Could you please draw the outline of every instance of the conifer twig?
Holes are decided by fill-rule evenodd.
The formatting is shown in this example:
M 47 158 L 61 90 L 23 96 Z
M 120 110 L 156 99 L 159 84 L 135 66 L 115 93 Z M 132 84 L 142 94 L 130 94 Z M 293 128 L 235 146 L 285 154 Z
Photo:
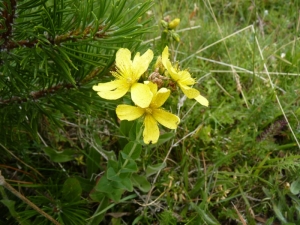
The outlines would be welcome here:
M 15 102 L 21 103 L 26 102 L 30 100 L 36 100 L 46 96 L 49 94 L 54 94 L 54 93 L 64 89 L 66 89 L 68 90 L 72 88 L 77 88 L 72 84 L 58 84 L 58 85 L 50 87 L 49 88 L 40 90 L 35 92 L 31 92 L 28 96 L 29 97 L 16 97 L 16 96 L 9 99 L 1 99 L 0 97 L 0 104 L 7 105 L 11 104 Z
M 50 221 L 54 224 L 56 225 L 60 225 L 61 224 L 52 217 L 41 209 L 28 199 L 15 189 L 8 183 L 5 180 L 4 175 L 3 177 L 0 170 L 0 186 L 2 186 L 12 193 L 13 194 L 19 198 L 23 201 L 30 206 L 39 213 L 44 216 Z

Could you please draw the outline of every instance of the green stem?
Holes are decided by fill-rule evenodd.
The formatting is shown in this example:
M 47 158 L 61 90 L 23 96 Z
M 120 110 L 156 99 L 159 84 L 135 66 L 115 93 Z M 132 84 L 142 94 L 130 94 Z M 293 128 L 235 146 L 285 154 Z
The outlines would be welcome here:
M 138 135 L 136 137 L 136 142 L 135 140 L 134 145 L 129 153 L 129 155 L 130 157 L 133 153 L 137 145 L 137 143 L 140 138 L 142 134 L 142 129 L 140 129 Z M 127 159 L 126 159 L 123 164 L 122 167 L 123 168 L 126 166 L 129 160 Z

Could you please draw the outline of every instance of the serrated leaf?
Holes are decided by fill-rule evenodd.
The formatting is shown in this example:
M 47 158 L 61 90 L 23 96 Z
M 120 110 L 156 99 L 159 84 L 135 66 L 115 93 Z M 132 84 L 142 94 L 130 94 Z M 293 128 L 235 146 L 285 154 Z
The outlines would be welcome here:
M 134 186 L 138 188 L 142 191 L 144 192 L 148 192 L 151 188 L 151 184 L 150 183 L 146 178 L 145 176 L 141 176 L 136 174 L 132 174 L 131 179 L 132 182 Z
M 156 173 L 162 169 L 166 167 L 166 163 L 164 161 L 163 163 L 159 163 L 154 165 L 148 165 L 146 169 L 146 177 L 148 177 Z

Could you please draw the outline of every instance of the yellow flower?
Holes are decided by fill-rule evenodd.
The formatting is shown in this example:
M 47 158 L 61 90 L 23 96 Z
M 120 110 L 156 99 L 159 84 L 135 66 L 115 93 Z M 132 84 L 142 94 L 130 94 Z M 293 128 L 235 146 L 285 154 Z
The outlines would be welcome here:
M 168 46 L 166 46 L 162 54 L 162 62 L 167 71 L 170 76 L 178 85 L 186 96 L 190 99 L 194 99 L 204 106 L 208 106 L 209 103 L 207 99 L 201 95 L 199 91 L 195 89 L 190 87 L 191 86 L 195 84 L 195 80 L 193 79 L 188 71 L 184 70 L 185 71 L 180 71 L 174 68 L 171 63 L 168 57 L 169 57 Z
M 98 95 L 104 99 L 113 100 L 118 99 L 125 95 L 129 91 L 131 91 L 131 97 L 134 103 L 140 105 L 141 107 L 145 107 L 149 105 L 151 100 L 152 94 L 148 87 L 145 88 L 143 84 L 137 83 L 143 73 L 148 69 L 149 65 L 153 58 L 153 53 L 149 48 L 144 54 L 140 56 L 140 52 L 136 54 L 133 60 L 131 60 L 131 53 L 128 49 L 122 48 L 117 51 L 116 56 L 116 71 L 111 72 L 116 79 L 112 81 L 105 83 L 100 83 L 97 85 L 93 86 L 93 90 L 97 91 Z
M 168 25 L 169 29 L 174 29 L 179 25 L 180 21 L 180 20 L 181 19 L 177 18 L 175 19 L 170 22 L 169 23 Z
M 139 118 L 143 116 L 144 118 L 144 123 L 143 138 L 145 143 L 148 144 L 152 143 L 153 144 L 157 142 L 159 137 L 159 132 L 158 123 L 170 129 L 176 129 L 180 121 L 179 117 L 160 108 L 168 98 L 170 94 L 170 90 L 163 88 L 157 90 L 157 85 L 151 82 L 146 82 L 142 85 L 149 87 L 153 95 L 150 100 L 150 102 L 147 107 L 142 107 L 137 104 L 137 106 L 123 105 L 118 105 L 116 109 L 116 114 L 120 120 L 126 120 L 131 121 Z

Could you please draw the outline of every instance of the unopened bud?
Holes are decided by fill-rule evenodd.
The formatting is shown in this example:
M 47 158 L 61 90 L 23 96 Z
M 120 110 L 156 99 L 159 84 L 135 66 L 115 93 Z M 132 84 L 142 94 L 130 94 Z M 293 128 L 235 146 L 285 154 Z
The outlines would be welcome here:
M 177 42 L 180 42 L 180 37 L 178 33 L 173 32 L 172 34 L 172 38 Z
M 168 24 L 165 20 L 161 20 L 161 23 L 162 27 L 166 29 L 167 27 L 168 29 Z
M 174 29 L 179 25 L 180 21 L 180 20 L 181 19 L 177 18 L 173 20 L 168 24 L 169 29 Z

